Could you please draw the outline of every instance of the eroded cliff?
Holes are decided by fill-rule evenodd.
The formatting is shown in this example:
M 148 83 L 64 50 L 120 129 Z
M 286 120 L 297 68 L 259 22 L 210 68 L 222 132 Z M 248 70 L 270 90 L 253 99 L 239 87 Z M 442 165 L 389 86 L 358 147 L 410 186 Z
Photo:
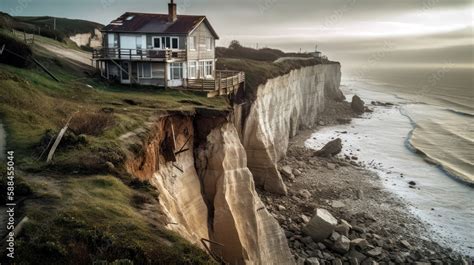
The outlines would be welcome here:
M 146 128 L 124 135 L 122 139 L 128 148 L 127 170 L 134 176 L 142 180 L 147 180 L 157 189 L 162 210 L 168 219 L 168 228 L 201 247 L 206 243 L 214 256 L 232 264 L 293 264 L 293 259 L 285 236 L 280 226 L 265 208 L 256 191 L 252 174 L 247 166 L 246 153 L 235 127 L 223 117 L 197 117 L 190 114 L 171 114 L 156 118 L 148 123 Z M 214 242 L 209 244 L 207 240 Z
M 93 48 L 97 48 L 102 46 L 102 37 L 103 39 L 102 32 L 98 29 L 94 29 L 94 33 L 79 33 L 69 37 L 69 39 L 75 43 L 79 47 L 85 46 L 88 47 Z
M 256 99 L 251 106 L 242 128 L 242 140 L 248 156 L 248 166 L 253 174 L 256 184 L 268 191 L 286 195 L 286 188 L 278 171 L 276 163 L 285 156 L 288 145 L 289 139 L 295 135 L 299 129 L 312 127 L 317 122 L 318 116 L 324 109 L 327 99 L 340 100 L 345 99 L 339 88 L 341 75 L 339 64 L 325 64 L 306 67 L 299 69 L 292 70 L 289 74 L 269 80 L 264 84 L 258 87 Z
M 257 96 L 245 112 L 238 108 L 232 113 L 207 111 L 203 113 L 168 113 L 154 118 L 143 128 L 121 137 L 128 149 L 126 169 L 132 175 L 153 185 L 159 193 L 159 202 L 168 220 L 167 227 L 199 246 L 208 250 L 216 258 L 232 264 L 293 264 L 294 260 L 283 232 L 277 221 L 267 210 L 257 194 L 255 186 L 258 185 L 271 192 L 286 193 L 286 188 L 277 169 L 276 162 L 285 156 L 289 138 L 295 135 L 298 129 L 313 126 L 324 107 L 327 99 L 342 99 L 344 95 L 339 91 L 340 73 L 340 64 L 309 66 L 292 71 L 288 74 L 269 80 L 265 84 L 258 87 Z
M 213 130 L 207 138 L 207 142 L 199 152 L 200 163 L 203 174 L 204 186 L 204 194 L 212 206 L 213 212 L 211 219 L 211 230 L 213 240 L 223 245 L 212 245 L 217 254 L 221 253 L 230 264 L 293 264 L 294 260 L 289 250 L 287 241 L 279 225 L 266 209 L 256 192 L 252 174 L 247 166 L 246 152 L 241 143 L 236 129 L 231 123 L 227 123 L 222 126 Z

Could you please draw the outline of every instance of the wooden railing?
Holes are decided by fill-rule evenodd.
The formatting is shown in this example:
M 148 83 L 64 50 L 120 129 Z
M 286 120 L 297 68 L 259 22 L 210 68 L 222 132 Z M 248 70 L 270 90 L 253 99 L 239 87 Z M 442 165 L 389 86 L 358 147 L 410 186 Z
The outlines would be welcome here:
M 244 82 L 245 82 L 245 72 L 232 71 L 218 70 L 215 74 L 215 79 L 185 79 L 185 83 L 184 86 L 189 89 L 192 89 L 206 91 L 221 91 L 219 90 L 234 88 Z
M 94 49 L 93 54 L 92 52 L 93 59 L 112 59 L 135 60 L 170 60 L 174 59 L 181 60 L 186 60 L 186 50 L 165 50 L 143 49 L 130 49 L 108 48 L 100 48 L 98 49 Z

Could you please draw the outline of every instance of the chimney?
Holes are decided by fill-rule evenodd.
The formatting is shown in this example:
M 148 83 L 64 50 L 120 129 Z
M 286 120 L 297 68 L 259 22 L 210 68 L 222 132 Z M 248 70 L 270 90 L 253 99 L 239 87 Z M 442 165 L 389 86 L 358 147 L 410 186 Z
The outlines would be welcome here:
M 167 14 L 169 15 L 168 20 L 170 22 L 175 22 L 177 19 L 177 7 L 173 0 L 170 1 L 172 2 L 168 4 L 169 13 Z

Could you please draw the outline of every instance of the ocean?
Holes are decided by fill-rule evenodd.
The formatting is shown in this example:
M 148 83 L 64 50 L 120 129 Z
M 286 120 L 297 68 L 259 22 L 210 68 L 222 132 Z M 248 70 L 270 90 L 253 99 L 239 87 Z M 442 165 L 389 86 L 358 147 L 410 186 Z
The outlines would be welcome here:
M 388 68 L 372 69 L 361 74 L 349 69 L 346 75 L 348 82 L 356 77 L 360 80 L 376 86 L 367 86 L 368 89 L 387 93 L 406 101 L 403 113 L 412 121 L 414 128 L 408 143 L 429 161 L 439 165 L 451 176 L 474 186 L 474 84 L 474 68 L 458 68 L 451 63 L 432 68 Z
M 462 69 L 451 66 L 447 68 L 433 68 L 429 69 L 413 68 L 382 68 L 362 73 L 355 71 L 344 71 L 341 87 L 346 96 L 358 95 L 367 103 L 377 101 L 394 103 L 394 106 L 370 106 L 375 111 L 353 120 L 351 124 L 325 128 L 313 134 L 306 144 L 310 148 L 318 149 L 334 137 L 340 137 L 343 141 L 345 155 L 355 156 L 370 169 L 378 173 L 387 189 L 398 195 L 407 202 L 410 210 L 425 222 L 437 241 L 469 255 L 474 255 L 474 222 L 474 142 L 473 69 Z M 417 184 L 415 190 L 407 183 L 414 180 Z

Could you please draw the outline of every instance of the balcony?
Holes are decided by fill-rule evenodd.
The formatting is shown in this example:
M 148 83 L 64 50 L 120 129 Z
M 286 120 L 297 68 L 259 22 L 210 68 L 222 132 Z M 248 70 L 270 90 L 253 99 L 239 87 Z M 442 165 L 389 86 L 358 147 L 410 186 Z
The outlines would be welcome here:
M 185 79 L 183 86 L 187 89 L 199 91 L 207 92 L 210 97 L 221 95 L 226 95 L 231 93 L 235 91 L 239 88 L 241 84 L 245 82 L 245 73 L 243 72 L 222 70 L 217 70 L 215 74 L 215 79 Z
M 130 49 L 108 48 L 99 48 L 94 50 L 92 54 L 94 60 L 127 60 L 134 61 L 132 60 L 141 61 L 147 60 L 152 61 L 177 61 L 186 60 L 186 50 L 166 50 L 144 49 Z

